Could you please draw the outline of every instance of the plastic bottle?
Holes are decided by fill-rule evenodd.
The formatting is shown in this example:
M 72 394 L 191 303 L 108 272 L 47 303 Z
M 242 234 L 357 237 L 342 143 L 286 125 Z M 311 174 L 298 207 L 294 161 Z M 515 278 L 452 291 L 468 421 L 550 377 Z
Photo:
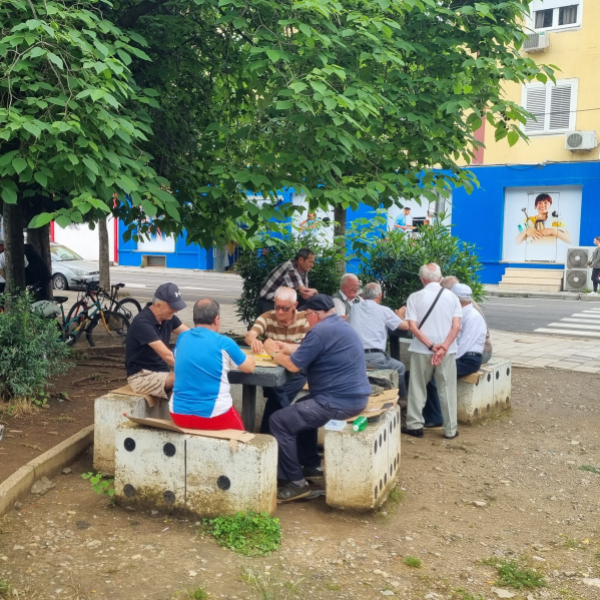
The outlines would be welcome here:
M 365 416 L 361 416 L 354 421 L 352 425 L 352 428 L 354 432 L 358 432 L 363 430 L 366 428 L 367 424 L 367 419 Z

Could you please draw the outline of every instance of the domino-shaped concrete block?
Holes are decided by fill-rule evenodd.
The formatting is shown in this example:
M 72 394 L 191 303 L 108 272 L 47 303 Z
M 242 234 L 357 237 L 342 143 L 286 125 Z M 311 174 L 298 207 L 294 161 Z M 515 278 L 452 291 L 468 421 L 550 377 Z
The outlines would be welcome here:
M 116 436 L 116 462 L 115 485 L 117 501 L 121 504 L 147 509 L 157 508 L 171 512 L 190 513 L 200 517 L 212 517 L 248 511 L 274 513 L 276 508 L 277 476 L 277 441 L 270 436 L 256 435 L 254 439 L 245 443 L 178 433 L 128 423 L 118 428 Z
M 482 366 L 478 374 L 478 379 L 476 383 L 472 383 L 462 380 L 457 381 L 457 416 L 459 422 L 469 424 L 476 423 L 503 412 L 511 408 L 511 381 L 512 369 L 510 361 L 498 360 L 492 360 Z
M 325 463 L 326 501 L 328 505 L 338 508 L 348 508 L 360 510 L 370 510 L 376 508 L 385 502 L 389 493 L 396 486 L 396 477 L 400 468 L 401 452 L 400 419 L 400 407 L 396 406 L 382 416 L 379 422 L 369 424 L 362 432 L 353 432 L 349 426 L 340 432 L 325 431 Z
M 369 379 L 372 384 L 378 385 L 377 380 L 381 379 L 386 381 L 388 383 L 387 387 L 381 386 L 385 389 L 393 389 L 399 387 L 399 380 L 398 371 L 391 369 L 381 369 L 377 370 L 368 370 L 367 373 Z
M 150 407 L 143 396 L 134 396 L 121 394 L 109 393 L 95 400 L 94 411 L 94 446 L 93 465 L 95 470 L 104 474 L 111 475 L 115 473 L 115 436 L 117 428 L 122 424 L 130 422 L 123 416 L 124 413 L 137 418 L 151 418 L 170 419 L 168 401 L 163 401 L 154 407 Z

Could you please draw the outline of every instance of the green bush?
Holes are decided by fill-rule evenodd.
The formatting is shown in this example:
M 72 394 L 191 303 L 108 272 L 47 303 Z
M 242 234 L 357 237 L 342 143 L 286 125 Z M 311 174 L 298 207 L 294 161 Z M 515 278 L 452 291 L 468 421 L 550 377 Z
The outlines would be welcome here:
M 257 317 L 257 305 L 260 292 L 266 279 L 271 271 L 279 265 L 288 260 L 293 259 L 300 248 L 308 247 L 315 252 L 315 265 L 308 275 L 310 287 L 315 288 L 321 293 L 332 295 L 339 289 L 340 273 L 339 269 L 340 253 L 338 247 L 325 245 L 317 236 L 305 235 L 298 238 L 289 236 L 283 239 L 265 238 L 260 249 L 246 252 L 241 256 L 235 266 L 235 270 L 243 279 L 243 290 L 241 296 L 237 301 L 237 314 L 248 327 L 252 325 Z
M 397 231 L 388 232 L 387 237 L 376 242 L 366 254 L 362 261 L 360 274 L 363 284 L 374 281 L 381 284 L 383 292 L 383 303 L 395 309 L 405 305 L 408 295 L 423 288 L 419 278 L 419 269 L 424 264 L 434 262 L 440 266 L 444 276 L 456 276 L 461 282 L 471 286 L 476 300 L 482 297 L 483 287 L 479 280 L 478 273 L 481 268 L 473 245 L 463 242 L 451 235 L 450 228 L 438 222 L 428 226 L 420 227 L 415 238 Z
M 57 320 L 49 319 L 31 311 L 31 303 L 27 294 L 11 299 L 9 312 L 0 314 L 0 401 L 9 401 L 19 398 L 25 398 L 36 403 L 44 403 L 48 378 L 66 371 L 70 365 L 65 361 L 70 349 L 61 340 Z M 4 301 L 0 296 L 0 302 Z

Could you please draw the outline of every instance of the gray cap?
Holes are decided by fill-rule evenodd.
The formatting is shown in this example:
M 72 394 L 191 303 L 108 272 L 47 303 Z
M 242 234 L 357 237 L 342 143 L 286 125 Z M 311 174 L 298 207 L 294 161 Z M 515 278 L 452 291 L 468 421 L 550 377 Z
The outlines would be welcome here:
M 187 306 L 181 297 L 179 289 L 177 285 L 173 283 L 166 283 L 159 286 L 156 290 L 154 296 L 158 299 L 166 302 L 172 309 L 176 311 L 184 309 Z
M 471 287 L 466 284 L 461 283 L 457 283 L 450 289 L 459 299 L 464 300 L 471 300 L 472 296 L 472 291 Z

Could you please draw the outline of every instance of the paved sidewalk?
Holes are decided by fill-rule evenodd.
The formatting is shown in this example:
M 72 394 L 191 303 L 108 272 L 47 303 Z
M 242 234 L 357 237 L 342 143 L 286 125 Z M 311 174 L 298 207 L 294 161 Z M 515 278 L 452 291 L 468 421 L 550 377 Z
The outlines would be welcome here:
M 522 291 L 514 290 L 508 291 L 500 289 L 498 284 L 484 284 L 485 293 L 488 298 L 495 297 L 524 298 L 543 298 L 569 300 L 580 300 L 586 302 L 600 302 L 600 295 L 593 295 L 586 293 L 561 291 L 559 292 L 546 292 Z

